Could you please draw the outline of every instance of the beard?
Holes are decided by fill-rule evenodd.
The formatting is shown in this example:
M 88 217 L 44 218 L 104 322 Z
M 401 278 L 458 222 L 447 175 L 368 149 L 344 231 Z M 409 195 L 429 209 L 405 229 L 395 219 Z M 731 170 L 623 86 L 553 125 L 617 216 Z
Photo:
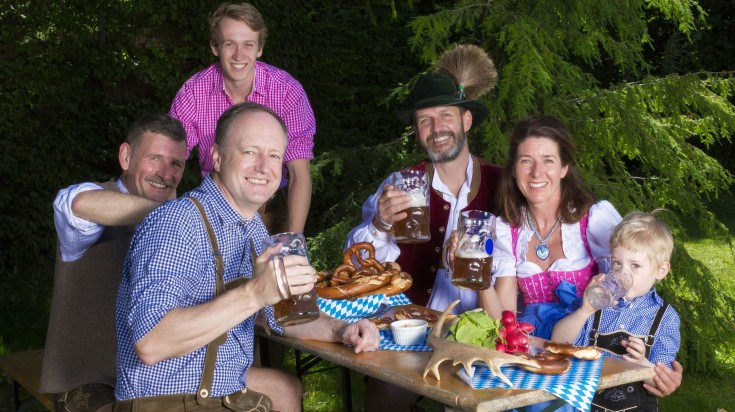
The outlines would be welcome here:
M 429 159 L 434 163 L 450 162 L 456 159 L 462 151 L 466 143 L 466 134 L 462 127 L 458 135 L 451 131 L 435 133 L 429 136 L 426 143 L 420 142 L 426 152 Z M 436 152 L 431 150 L 429 145 L 434 139 L 445 136 L 450 136 L 450 138 L 454 140 L 454 145 L 443 152 Z

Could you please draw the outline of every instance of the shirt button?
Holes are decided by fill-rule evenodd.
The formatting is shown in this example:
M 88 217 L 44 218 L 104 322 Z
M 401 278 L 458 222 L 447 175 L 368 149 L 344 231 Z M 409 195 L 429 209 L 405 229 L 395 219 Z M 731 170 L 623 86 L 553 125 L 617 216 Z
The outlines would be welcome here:
M 549 285 L 553 285 L 554 282 L 550 280 L 548 283 Z
M 434 249 L 435 253 L 439 253 L 441 252 L 441 248 L 439 247 L 437 247 Z
M 443 206 L 443 210 L 449 210 L 450 206 L 446 204 Z
M 436 270 L 436 266 L 431 266 L 430 269 L 431 272 L 436 272 L 437 268 Z
M 446 230 L 446 228 L 442 226 L 440 228 L 439 226 L 439 231 L 440 233 L 444 233 Z
M 547 277 L 551 277 L 551 273 L 547 273 L 546 275 Z

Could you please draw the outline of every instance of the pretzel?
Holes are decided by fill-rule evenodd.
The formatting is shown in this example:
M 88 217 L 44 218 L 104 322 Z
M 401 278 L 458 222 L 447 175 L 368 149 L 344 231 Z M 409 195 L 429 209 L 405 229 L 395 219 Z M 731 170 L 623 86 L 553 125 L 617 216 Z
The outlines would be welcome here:
M 544 349 L 549 352 L 556 354 L 560 354 L 573 357 L 584 360 L 595 360 L 600 358 L 601 352 L 598 348 L 591 346 L 577 346 L 570 343 L 562 343 L 550 341 L 546 341 L 544 344 Z
M 342 263 L 331 275 L 325 273 L 323 277 L 319 277 L 315 288 L 319 297 L 333 299 L 349 299 L 362 297 L 378 293 L 390 296 L 403 292 L 411 286 L 413 281 L 409 273 L 401 272 L 399 264 L 392 262 L 381 264 L 375 257 L 375 250 L 373 244 L 366 242 L 360 242 L 349 247 L 343 252 Z
M 524 365 L 518 365 L 523 368 L 534 373 L 551 375 L 554 374 L 562 374 L 567 372 L 571 365 L 571 361 L 564 355 L 547 352 L 541 352 L 533 356 L 523 352 L 514 352 L 513 354 L 522 358 L 535 361 L 538 366 Z
M 316 290 L 318 295 L 323 298 L 334 299 L 348 299 L 357 297 L 366 293 L 377 289 L 389 283 L 392 277 L 385 274 L 380 275 L 363 276 L 350 283 L 336 286 L 323 287 Z
M 358 298 L 374 294 L 383 294 L 387 296 L 392 296 L 403 292 L 411 287 L 413 281 L 411 276 L 405 272 L 399 272 L 394 274 L 393 272 L 390 278 L 390 282 L 386 285 L 368 293 L 358 296 Z M 392 272 L 384 272 L 386 273 L 390 273 Z
M 430 328 L 432 326 L 438 321 L 439 315 L 429 310 L 423 310 L 419 308 L 413 307 L 406 307 L 398 309 L 395 313 L 393 317 L 397 320 L 412 319 L 419 319 L 426 320 Z

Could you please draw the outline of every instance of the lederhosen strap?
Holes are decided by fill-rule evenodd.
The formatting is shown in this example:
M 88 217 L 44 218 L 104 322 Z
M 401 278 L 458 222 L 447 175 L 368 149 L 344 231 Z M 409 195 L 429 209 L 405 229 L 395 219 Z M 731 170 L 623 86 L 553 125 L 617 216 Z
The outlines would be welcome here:
M 204 364 L 204 368 L 197 393 L 197 403 L 203 405 L 210 396 L 213 382 L 218 347 L 226 341 L 227 337 L 227 332 L 225 332 L 207 345 Z M 201 216 L 206 228 L 207 234 L 215 260 L 215 277 L 216 283 L 214 296 L 216 297 L 225 292 L 224 273 L 224 261 L 219 250 L 217 239 L 213 229 L 200 202 L 195 197 L 188 197 L 196 207 Z
M 593 399 L 591 411 L 596 412 L 602 412 L 628 410 L 654 411 L 658 409 L 656 397 L 644 390 L 642 382 L 635 382 L 628 384 L 615 386 L 596 393 Z M 634 335 L 621 330 L 608 333 L 600 333 L 599 329 L 602 311 L 597 311 L 593 322 L 593 326 L 590 332 L 590 344 L 620 355 L 625 354 L 625 348 L 618 344 L 619 340 L 629 338 Z M 653 345 L 655 341 L 655 335 L 658 329 L 669 304 L 664 302 L 657 312 L 646 336 L 642 338 L 645 345 L 645 356 L 649 357 Z M 616 344 L 622 353 L 614 352 Z

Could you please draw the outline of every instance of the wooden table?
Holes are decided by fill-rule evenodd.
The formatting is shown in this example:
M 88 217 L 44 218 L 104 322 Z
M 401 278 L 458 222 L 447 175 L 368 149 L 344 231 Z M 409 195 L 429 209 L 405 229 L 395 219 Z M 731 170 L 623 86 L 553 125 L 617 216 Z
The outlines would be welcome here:
M 301 351 L 361 373 L 391 383 L 458 409 L 470 411 L 500 411 L 551 400 L 557 399 L 554 395 L 542 390 L 508 389 L 497 388 L 489 389 L 473 389 L 458 377 L 456 373 L 460 366 L 452 366 L 450 361 L 445 361 L 440 368 L 441 381 L 437 381 L 432 376 L 422 377 L 432 352 L 395 351 L 381 350 L 376 352 L 355 354 L 350 348 L 341 344 L 289 338 L 273 335 L 267 336 L 259 330 L 260 336 L 283 344 Z M 598 390 L 622 384 L 651 378 L 654 374 L 653 369 L 617 359 L 606 357 L 603 365 Z

